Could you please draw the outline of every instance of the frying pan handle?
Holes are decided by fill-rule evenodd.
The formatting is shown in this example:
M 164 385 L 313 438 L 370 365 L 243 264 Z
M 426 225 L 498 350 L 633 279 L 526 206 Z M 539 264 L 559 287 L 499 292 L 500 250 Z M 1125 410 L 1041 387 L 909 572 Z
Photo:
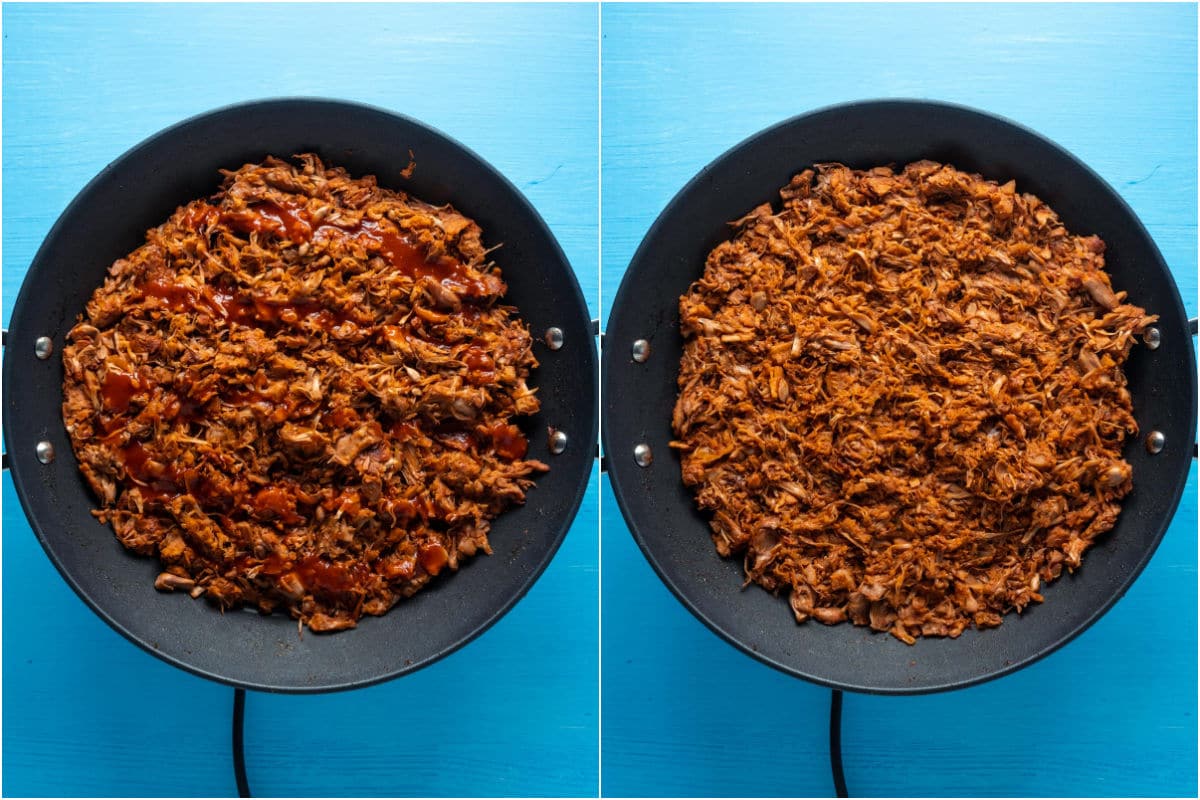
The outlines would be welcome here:
M 602 353 L 605 339 L 603 330 L 601 328 L 600 319 L 591 319 L 591 334 L 597 338 L 599 347 Z M 601 474 L 607 473 L 607 463 L 606 458 L 603 454 L 599 442 L 597 442 L 595 452 L 595 457 L 599 464 Z
M 34 344 L 34 352 L 37 358 L 42 361 L 49 359 L 54 350 L 53 340 L 48 336 L 42 336 L 37 338 Z M 55 459 L 54 448 L 50 441 L 43 439 L 37 443 L 36 448 L 37 459 L 42 465 L 49 465 Z M 0 336 L 0 346 L 7 347 L 7 329 L 2 329 Z M 10 464 L 7 453 L 2 453 L 3 471 L 9 470 Z
M 0 455 L 0 471 L 8 471 L 9 467 L 9 461 L 7 453 L 5 452 Z M 7 329 L 0 329 L 0 346 L 6 347 L 7 333 Z

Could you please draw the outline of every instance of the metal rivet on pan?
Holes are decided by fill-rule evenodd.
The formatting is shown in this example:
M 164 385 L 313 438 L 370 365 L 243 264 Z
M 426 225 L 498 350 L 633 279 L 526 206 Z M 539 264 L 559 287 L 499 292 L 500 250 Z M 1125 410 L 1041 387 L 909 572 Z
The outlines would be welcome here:
M 548 446 L 551 453 L 557 455 L 564 452 L 568 443 L 568 437 L 563 431 L 555 429 L 551 429 L 549 435 Z
M 642 363 L 646 361 L 650 354 L 650 345 L 648 341 L 644 339 L 637 339 L 632 346 L 632 357 L 635 362 Z
M 1161 345 L 1161 333 L 1159 329 L 1155 327 L 1148 327 L 1143 334 L 1143 339 L 1147 347 L 1151 350 L 1155 350 Z
M 35 340 L 35 354 L 38 359 L 45 360 L 49 358 L 53 351 L 53 342 L 51 338 L 43 336 Z
M 638 466 L 643 467 L 647 467 L 651 465 L 653 461 L 653 456 L 651 448 L 646 443 L 640 443 L 634 447 L 634 459 Z
M 1159 431 L 1151 431 L 1146 438 L 1146 447 L 1149 453 L 1154 454 L 1160 453 L 1165 448 L 1165 435 Z
M 562 330 L 557 327 L 550 327 L 545 331 L 544 340 L 551 350 L 559 350 L 563 346 L 564 340 L 564 335 Z
M 36 448 L 36 455 L 38 460 L 43 464 L 49 464 L 55 459 L 55 453 L 53 445 L 48 441 L 43 440 L 37 443 Z

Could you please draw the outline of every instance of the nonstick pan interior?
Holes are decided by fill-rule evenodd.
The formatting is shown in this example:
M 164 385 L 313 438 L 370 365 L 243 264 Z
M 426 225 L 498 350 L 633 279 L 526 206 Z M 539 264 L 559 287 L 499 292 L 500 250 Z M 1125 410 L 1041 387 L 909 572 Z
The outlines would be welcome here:
M 615 496 L 634 537 L 654 569 L 685 606 L 723 638 L 753 656 L 788 673 L 839 689 L 892 694 L 928 692 L 967 686 L 1011 672 L 1053 651 L 1088 627 L 1124 594 L 1152 555 L 1180 499 L 1192 455 L 1195 432 L 1196 382 L 1192 342 L 1179 294 L 1157 248 L 1131 210 L 1101 178 L 1061 148 L 1012 122 L 958 106 L 912 101 L 878 101 L 833 107 L 786 121 L 743 142 L 709 165 L 677 194 L 646 235 L 619 288 L 608 323 L 602 379 L 605 453 Z M 897 168 L 924 157 L 1002 181 L 1015 178 L 1019 191 L 1034 193 L 1055 209 L 1071 232 L 1097 234 L 1107 243 L 1106 260 L 1115 287 L 1159 318 L 1163 344 L 1155 351 L 1137 345 L 1125 367 L 1141 435 L 1129 441 L 1124 454 L 1134 468 L 1134 489 L 1125 501 L 1118 525 L 1088 552 L 1082 568 L 1045 588 L 1046 602 L 1008 616 L 999 629 L 966 631 L 959 639 L 921 638 L 911 648 L 888 635 L 849 625 L 796 624 L 784 598 L 774 597 L 755 585 L 744 589 L 741 559 L 720 559 L 711 543 L 707 518 L 696 510 L 680 478 L 679 461 L 668 446 L 682 340 L 678 328 L 677 299 L 702 272 L 707 253 L 730 234 L 728 224 L 763 202 L 778 203 L 778 191 L 793 175 L 817 162 L 837 161 L 859 169 L 893 163 Z M 1166 448 L 1151 456 L 1142 442 L 1151 430 L 1165 434 Z M 641 338 L 648 341 L 650 357 L 640 363 L 632 357 L 632 344 Z
M 587 307 L 565 256 L 539 215 L 507 180 L 465 147 L 416 121 L 369 107 L 333 101 L 300 99 L 260 102 L 230 107 L 186 121 L 149 139 L 113 163 L 85 188 L 54 226 L 31 266 L 13 311 L 4 360 L 4 435 L 15 487 L 36 534 L 62 575 L 93 610 L 125 636 L 160 658 L 203 676 L 254 690 L 309 692 L 356 688 L 407 673 L 451 652 L 497 621 L 528 589 L 551 560 L 581 503 L 592 468 L 597 425 L 595 349 Z M 503 245 L 492 254 L 510 288 L 505 302 L 515 306 L 535 337 L 535 354 L 541 363 L 530 383 L 538 389 L 542 411 L 521 423 L 530 441 L 530 454 L 552 466 L 528 495 L 526 505 L 504 513 L 492 525 L 493 556 L 478 556 L 381 617 L 365 617 L 356 629 L 331 635 L 298 634 L 297 623 L 285 615 L 263 616 L 248 610 L 220 613 L 206 602 L 153 590 L 158 560 L 130 555 L 90 513 L 96 504 L 78 471 L 60 415 L 63 339 L 112 261 L 139 246 L 147 229 L 161 223 L 182 203 L 212 194 L 222 181 L 218 169 L 310 151 L 356 175 L 375 174 L 380 184 L 434 203 L 450 203 L 482 226 L 486 246 Z M 548 452 L 548 425 L 567 433 L 569 445 L 561 455 Z M 542 333 L 552 325 L 562 330 L 563 347 L 553 351 L 542 343 Z M 47 361 L 35 357 L 35 340 L 50 336 L 55 352 Z M 54 448 L 54 461 L 41 464 L 36 447 L 44 440 Z M 411 153 L 416 165 L 410 178 L 402 175 Z

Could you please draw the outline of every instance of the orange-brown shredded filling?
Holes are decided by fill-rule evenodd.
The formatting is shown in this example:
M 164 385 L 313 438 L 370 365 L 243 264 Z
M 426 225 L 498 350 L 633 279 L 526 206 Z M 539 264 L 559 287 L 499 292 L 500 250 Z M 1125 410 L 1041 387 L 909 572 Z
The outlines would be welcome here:
M 450 207 L 435 207 L 304 155 L 290 163 L 272 158 L 228 173 L 217 195 L 182 206 L 131 254 L 117 261 L 66 339 L 63 417 L 82 471 L 101 503 L 98 518 L 111 524 L 123 546 L 162 561 L 157 588 L 201 594 L 225 608 L 248 603 L 265 612 L 281 608 L 317 632 L 354 627 L 362 614 L 380 614 L 477 551 L 489 552 L 489 521 L 523 497 L 545 464 L 527 458 L 527 442 L 514 420 L 540 406 L 526 380 L 536 364 L 527 328 L 502 301 L 506 286 L 483 246 L 479 226 Z
M 796 619 L 870 626 L 912 644 L 917 636 L 959 636 L 968 626 L 997 627 L 1005 613 L 1042 600 L 1041 585 L 1080 565 L 1084 550 L 1114 525 L 1133 473 L 1121 454 L 1126 437 L 1137 432 L 1122 367 L 1137 334 L 1156 319 L 1112 290 L 1099 237 L 1072 235 L 1038 197 L 925 160 L 895 173 L 890 167 L 861 171 L 830 163 L 800 173 L 781 191 L 782 209 L 763 204 L 733 224 L 734 235 L 710 252 L 703 275 L 679 301 L 685 344 L 673 421 L 684 481 L 711 518 L 714 543 L 722 556 L 743 555 L 747 579 L 788 597 Z

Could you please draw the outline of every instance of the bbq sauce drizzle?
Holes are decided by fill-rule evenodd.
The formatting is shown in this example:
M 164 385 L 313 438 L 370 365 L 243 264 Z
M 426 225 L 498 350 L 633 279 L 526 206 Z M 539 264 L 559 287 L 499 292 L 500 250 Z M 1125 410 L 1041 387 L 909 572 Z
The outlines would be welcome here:
M 364 219 L 345 225 L 316 221 L 306 207 L 266 201 L 233 212 L 202 202 L 193 204 L 182 214 L 183 225 L 204 233 L 219 224 L 242 235 L 269 235 L 287 239 L 296 244 L 351 241 L 386 259 L 398 273 L 417 281 L 427 276 L 469 302 L 495 293 L 498 283 L 450 256 L 430 257 L 388 221 Z M 275 328 L 281 325 L 310 326 L 329 333 L 357 324 L 345 313 L 314 301 L 278 302 L 210 286 L 195 289 L 171 282 L 166 276 L 152 276 L 140 285 L 142 292 L 177 313 L 205 313 L 231 324 Z M 181 468 L 160 463 L 141 441 L 133 440 L 118 450 L 126 472 L 148 502 L 168 504 L 177 497 L 191 496 L 204 511 L 244 518 L 248 511 L 215 491 L 213 483 L 194 467 Z M 271 555 L 261 561 L 242 556 L 232 564 L 240 570 L 257 566 L 261 574 L 279 576 L 292 571 L 308 590 L 331 596 L 350 592 L 372 575 L 373 567 L 361 562 L 338 566 L 322 555 L 311 555 L 293 562 Z M 432 435 L 451 449 L 489 451 L 509 461 L 525 458 L 529 443 L 517 426 L 503 423 L 469 428 L 457 422 L 442 422 Z M 110 366 L 101 382 L 100 392 L 105 411 L 111 416 L 99 426 L 109 435 L 117 433 L 134 397 L 156 388 L 148 374 L 130 373 Z M 302 522 L 315 506 L 298 509 L 298 498 L 283 488 L 266 487 L 246 497 L 249 514 L 284 528 Z M 479 387 L 495 380 L 495 360 L 476 343 L 470 343 L 463 355 L 465 381 Z M 425 524 L 438 516 L 430 504 L 394 500 L 392 512 L 399 524 L 420 517 Z M 429 543 L 420 548 L 415 559 L 434 576 L 446 565 L 448 556 L 441 544 Z M 204 405 L 187 398 L 177 398 L 175 418 L 185 424 L 203 418 Z M 244 405 L 271 401 L 260 392 L 241 390 L 215 398 L 226 404 Z M 395 422 L 387 432 L 396 443 L 420 432 L 411 422 Z M 317 408 L 282 404 L 274 409 L 277 423 L 290 418 L 295 411 L 310 416 Z M 416 338 L 441 347 L 405 326 L 382 325 L 381 335 Z M 333 509 L 344 499 L 336 496 Z

